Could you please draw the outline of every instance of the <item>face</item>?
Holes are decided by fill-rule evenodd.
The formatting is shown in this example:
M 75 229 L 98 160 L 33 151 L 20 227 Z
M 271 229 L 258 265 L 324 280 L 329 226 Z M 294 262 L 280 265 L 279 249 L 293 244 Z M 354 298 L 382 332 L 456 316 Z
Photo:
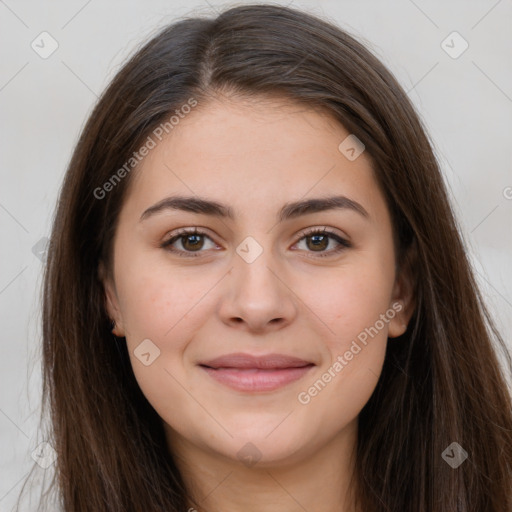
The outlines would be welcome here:
M 209 103 L 188 114 L 142 161 L 126 196 L 115 234 L 112 278 L 104 278 L 109 315 L 116 321 L 116 335 L 125 336 L 135 376 L 145 396 L 162 419 L 170 447 L 186 444 L 198 450 L 233 460 L 257 456 L 260 465 L 288 463 L 310 455 L 357 423 L 357 417 L 375 388 L 383 364 L 387 340 L 406 331 L 407 283 L 395 274 L 395 256 L 390 215 L 373 173 L 372 163 L 365 150 L 357 157 L 358 148 L 342 125 L 326 115 L 291 103 L 266 100 L 255 103 L 233 99 Z M 176 201 L 180 195 L 196 201 Z

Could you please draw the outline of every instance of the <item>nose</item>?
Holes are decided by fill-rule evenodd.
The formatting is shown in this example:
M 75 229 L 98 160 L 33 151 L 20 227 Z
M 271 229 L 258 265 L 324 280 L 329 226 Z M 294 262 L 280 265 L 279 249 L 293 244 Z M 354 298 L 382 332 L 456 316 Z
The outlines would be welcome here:
M 221 319 L 227 325 L 246 331 L 260 334 L 281 329 L 292 322 L 297 313 L 297 297 L 287 283 L 285 272 L 280 268 L 272 258 L 266 256 L 268 251 L 264 251 L 255 261 L 248 263 L 241 258 L 236 257 L 232 268 L 224 281 L 226 291 L 222 296 L 221 303 L 218 311 Z

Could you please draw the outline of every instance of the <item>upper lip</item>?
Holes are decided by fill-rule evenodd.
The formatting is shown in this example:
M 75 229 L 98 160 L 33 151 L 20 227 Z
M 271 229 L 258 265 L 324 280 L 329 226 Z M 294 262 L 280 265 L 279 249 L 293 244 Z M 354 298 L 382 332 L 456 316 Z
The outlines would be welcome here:
M 314 363 L 295 357 L 282 354 L 273 354 L 262 356 L 255 356 L 243 353 L 233 353 L 218 357 L 198 364 L 212 368 L 238 368 L 247 369 L 251 368 L 262 369 L 278 369 L 304 367 L 315 364 Z

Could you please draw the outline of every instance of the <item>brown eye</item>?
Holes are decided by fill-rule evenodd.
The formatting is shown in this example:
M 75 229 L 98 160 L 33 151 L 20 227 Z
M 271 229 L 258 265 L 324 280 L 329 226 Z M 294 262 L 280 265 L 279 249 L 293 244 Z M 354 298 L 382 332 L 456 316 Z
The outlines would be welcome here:
M 305 239 L 306 243 L 307 252 L 319 253 L 318 256 L 323 257 L 334 255 L 351 246 L 350 242 L 342 238 L 338 235 L 324 228 L 325 229 L 313 229 L 303 234 L 302 238 L 298 241 L 300 242 Z M 337 245 L 332 250 L 326 251 L 332 239 Z
M 327 248 L 329 244 L 329 236 L 322 234 L 317 235 L 311 235 L 305 238 L 311 243 L 307 243 L 308 248 L 315 250 L 323 250 Z
M 306 252 L 315 253 L 320 257 L 332 256 L 351 246 L 349 242 L 333 232 L 323 229 L 313 229 L 303 234 L 298 243 L 306 241 Z M 213 240 L 205 233 L 195 228 L 191 230 L 187 229 L 181 230 L 169 239 L 161 244 L 161 247 L 169 251 L 185 257 L 192 256 L 190 257 L 200 256 L 205 246 L 205 239 L 210 240 L 215 247 Z M 334 248 L 327 250 L 327 249 L 334 241 Z M 181 246 L 175 247 L 178 242 Z
M 186 250 L 194 250 L 201 249 L 204 244 L 204 240 L 200 238 L 203 235 L 191 234 L 181 235 L 180 237 L 182 245 Z
M 203 249 L 205 245 L 205 239 L 208 239 L 213 242 L 207 234 L 196 229 L 191 230 L 183 229 L 169 239 L 162 243 L 161 247 L 171 252 L 176 253 L 182 256 L 199 256 L 203 251 L 200 249 Z M 176 248 L 175 243 L 179 242 L 180 247 Z

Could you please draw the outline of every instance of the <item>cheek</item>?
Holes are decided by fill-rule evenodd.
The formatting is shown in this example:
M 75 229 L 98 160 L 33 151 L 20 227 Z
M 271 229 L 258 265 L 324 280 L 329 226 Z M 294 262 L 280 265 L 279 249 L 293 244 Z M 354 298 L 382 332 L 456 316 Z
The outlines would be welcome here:
M 166 321 L 161 314 L 165 307 L 166 295 L 172 295 L 171 286 L 166 286 L 158 280 L 156 276 L 140 272 L 129 271 L 125 273 L 122 279 L 119 279 L 118 289 L 123 319 L 127 333 L 127 337 L 134 339 L 141 336 L 148 337 L 154 336 L 159 331 L 158 325 L 161 329 Z
M 128 344 L 136 344 L 146 338 L 158 340 L 159 345 L 172 336 L 173 331 L 183 327 L 183 320 L 189 311 L 193 310 L 199 298 L 204 292 L 201 288 L 201 282 L 193 268 L 188 268 L 185 272 L 178 270 L 168 263 L 164 250 L 150 247 L 147 241 L 136 239 L 126 231 L 119 234 L 116 250 L 116 283 Z
M 186 324 L 191 329 L 190 321 L 197 308 L 201 309 L 197 302 L 202 293 L 189 282 L 186 288 L 180 279 L 165 277 L 154 270 L 153 272 L 144 274 L 132 275 L 124 284 L 120 292 L 125 299 L 122 306 L 123 319 L 125 319 L 127 335 L 133 342 L 145 338 L 153 338 L 163 344 L 170 339 L 176 339 L 175 332 L 182 330 Z
M 311 286 L 311 279 L 301 284 L 302 291 L 300 295 L 322 323 L 328 327 L 330 346 L 338 352 L 344 350 L 345 345 L 379 320 L 381 314 L 385 314 L 389 309 L 394 277 L 394 269 L 392 261 L 386 258 L 379 259 L 368 253 L 367 258 L 361 257 L 352 264 L 340 267 L 324 274 L 318 273 L 314 279 L 314 286 Z M 379 329 L 383 331 L 384 339 L 387 335 L 388 322 L 383 326 L 379 323 Z
M 330 328 L 328 332 L 324 331 L 323 342 L 326 349 L 326 357 L 324 363 L 310 380 L 304 383 L 297 398 L 304 423 L 313 432 L 322 432 L 321 436 L 327 437 L 335 433 L 340 427 L 348 424 L 356 418 L 371 396 L 379 378 L 385 358 L 387 342 L 388 324 L 381 316 L 386 314 L 389 302 L 389 285 L 378 287 L 375 280 L 377 276 L 370 273 L 360 275 L 354 272 L 341 278 L 335 287 L 331 287 L 329 294 L 331 300 L 319 304 Z
M 193 316 L 201 313 L 201 303 L 197 304 L 199 298 L 204 292 L 194 291 L 192 284 L 185 288 L 181 280 L 165 278 L 163 273 L 154 266 L 148 271 L 128 272 L 118 289 L 120 297 L 124 297 L 122 312 L 126 327 L 126 341 L 133 371 L 138 384 L 147 399 L 162 418 L 172 422 L 175 415 L 177 404 L 186 418 L 194 418 L 201 414 L 196 408 L 196 403 L 190 399 L 189 392 L 199 396 L 199 392 L 189 385 L 182 362 L 183 354 L 199 323 Z M 149 353 L 149 364 L 144 364 L 143 353 Z M 185 382 L 188 392 L 183 388 Z
M 313 382 L 308 383 L 309 388 L 302 389 L 305 393 L 303 403 L 309 400 L 319 416 L 331 420 L 355 416 L 365 404 L 373 392 L 382 368 L 385 356 L 389 323 L 395 315 L 395 311 L 390 307 L 390 300 L 394 279 L 394 264 L 393 255 L 381 256 L 382 252 L 374 250 L 368 252 L 353 260 L 353 264 L 338 268 L 323 279 L 317 279 L 312 293 L 308 293 L 310 307 L 329 329 L 324 331 L 323 340 L 329 356 Z M 339 408 L 334 404 L 343 404 Z M 332 407 L 325 406 L 332 403 Z

